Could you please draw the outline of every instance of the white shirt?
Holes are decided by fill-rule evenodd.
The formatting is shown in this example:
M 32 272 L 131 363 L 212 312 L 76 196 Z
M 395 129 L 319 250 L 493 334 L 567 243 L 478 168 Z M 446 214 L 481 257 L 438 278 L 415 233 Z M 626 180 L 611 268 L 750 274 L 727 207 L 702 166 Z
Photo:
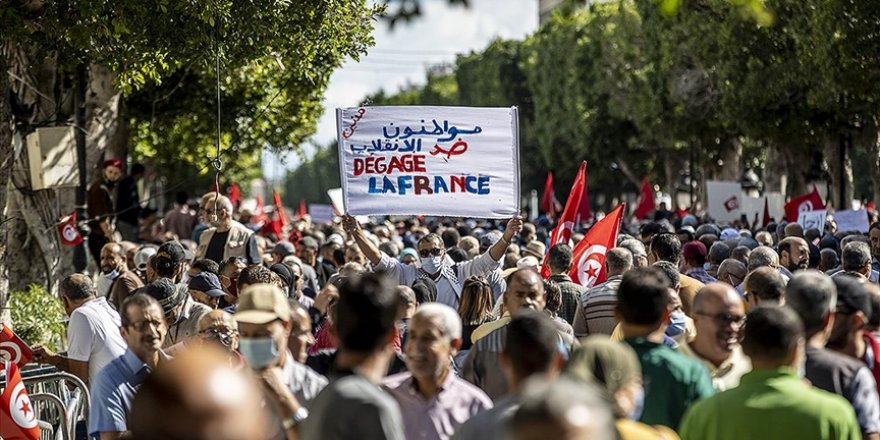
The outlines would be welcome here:
M 108 303 L 104 297 L 100 297 L 85 303 L 79 307 L 71 314 L 68 326 L 68 359 L 89 363 L 89 382 L 94 384 L 94 379 L 100 370 L 116 358 L 121 356 L 125 353 L 127 346 L 120 332 L 121 321 L 119 315 Z

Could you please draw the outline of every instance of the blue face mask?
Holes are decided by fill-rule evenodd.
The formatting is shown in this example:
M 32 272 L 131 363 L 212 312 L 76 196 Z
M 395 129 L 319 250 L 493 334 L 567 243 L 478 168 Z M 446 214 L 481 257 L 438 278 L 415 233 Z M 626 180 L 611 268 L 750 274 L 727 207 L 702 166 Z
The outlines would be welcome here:
M 685 329 L 686 325 L 686 316 L 682 311 L 677 311 L 670 314 L 669 322 L 665 332 L 667 336 L 675 337 L 683 333 Z
M 258 338 L 241 338 L 239 344 L 239 351 L 246 360 L 252 369 L 258 370 L 268 367 L 277 357 L 279 353 L 274 341 L 271 337 L 262 337 Z
M 635 405 L 632 412 L 626 417 L 631 420 L 637 420 L 640 418 L 644 408 L 645 392 L 643 387 L 639 387 L 637 392 L 635 396 Z

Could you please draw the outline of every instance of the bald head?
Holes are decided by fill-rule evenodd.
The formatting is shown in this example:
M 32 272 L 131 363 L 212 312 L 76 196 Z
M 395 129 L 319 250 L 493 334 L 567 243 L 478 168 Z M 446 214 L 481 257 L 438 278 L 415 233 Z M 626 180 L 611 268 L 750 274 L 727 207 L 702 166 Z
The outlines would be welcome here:
M 267 412 L 262 409 L 262 399 L 259 386 L 246 373 L 247 369 L 236 368 L 229 361 L 229 354 L 209 346 L 194 346 L 189 348 L 150 375 L 140 388 L 135 397 L 129 419 L 129 426 L 135 438 L 168 438 L 244 440 L 267 437 L 269 424 Z
M 726 283 L 718 282 L 714 282 L 706 285 L 697 292 L 692 306 L 694 314 L 707 313 L 707 309 L 717 304 L 728 305 L 736 307 L 737 303 L 742 310 L 742 302 L 740 296 L 733 287 Z
M 202 316 L 198 323 L 198 330 L 202 332 L 210 328 L 221 327 L 229 328 L 229 329 L 237 331 L 238 329 L 238 324 L 229 313 L 219 309 L 215 309 Z
M 544 309 L 546 303 L 546 299 L 543 282 L 542 278 L 533 270 L 525 268 L 516 271 L 510 276 L 504 296 L 504 305 L 507 311 L 512 315 L 525 308 L 540 310 Z

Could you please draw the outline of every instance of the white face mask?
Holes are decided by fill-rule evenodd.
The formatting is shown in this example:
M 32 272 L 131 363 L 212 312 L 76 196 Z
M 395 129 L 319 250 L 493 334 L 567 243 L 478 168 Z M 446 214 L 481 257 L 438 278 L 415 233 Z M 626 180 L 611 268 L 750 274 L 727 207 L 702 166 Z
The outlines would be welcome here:
M 443 256 L 435 256 L 433 257 L 421 258 L 421 268 L 426 272 L 430 274 L 434 274 L 440 271 L 442 267 L 443 263 Z

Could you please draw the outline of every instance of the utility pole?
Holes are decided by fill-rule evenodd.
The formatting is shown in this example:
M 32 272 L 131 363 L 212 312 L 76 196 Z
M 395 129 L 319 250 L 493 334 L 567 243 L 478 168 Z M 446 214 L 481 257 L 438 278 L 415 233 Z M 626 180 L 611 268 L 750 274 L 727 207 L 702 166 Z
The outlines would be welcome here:
M 82 221 L 87 218 L 86 208 L 87 174 L 86 142 L 84 128 L 86 124 L 85 109 L 86 81 L 86 66 L 81 63 L 76 67 L 75 79 L 76 83 L 75 92 L 75 137 L 79 180 L 79 184 L 76 191 L 76 212 L 78 221 Z M 88 266 L 88 260 L 85 241 L 75 246 L 73 250 L 73 265 L 76 272 L 84 273 Z

